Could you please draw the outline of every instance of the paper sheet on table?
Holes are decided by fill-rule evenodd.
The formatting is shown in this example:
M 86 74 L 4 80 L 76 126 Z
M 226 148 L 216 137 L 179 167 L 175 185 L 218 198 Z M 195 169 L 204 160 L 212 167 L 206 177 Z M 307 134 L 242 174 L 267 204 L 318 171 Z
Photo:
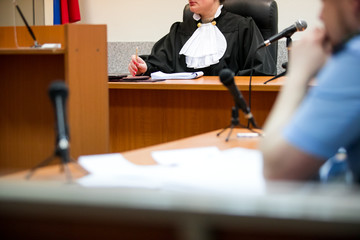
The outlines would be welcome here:
M 129 187 L 157 189 L 162 187 L 162 181 L 161 177 L 170 174 L 170 169 L 157 165 L 149 165 L 143 166 L 134 164 L 125 159 L 121 154 L 117 153 L 118 154 L 106 154 L 83 156 L 79 156 L 78 162 L 83 168 L 87 170 L 90 174 L 77 180 L 80 185 L 87 187 Z
M 195 72 L 189 72 L 171 73 L 164 73 L 160 71 L 156 71 L 158 72 L 151 73 L 151 78 L 154 79 L 192 79 L 198 78 L 204 75 L 205 74 L 201 71 Z
M 159 164 L 146 166 L 132 164 L 119 154 L 111 154 L 79 157 L 79 163 L 92 174 L 78 180 L 79 184 L 89 187 L 126 187 L 154 189 L 164 189 L 176 191 L 207 191 L 219 193 L 229 193 L 262 194 L 265 190 L 264 180 L 262 174 L 262 157 L 259 151 L 239 148 L 235 148 L 224 151 L 220 151 L 215 147 L 209 147 L 205 148 L 195 148 L 176 150 L 157 151 L 152 154 L 154 158 Z
M 190 164 L 192 168 L 196 164 L 205 164 L 218 158 L 221 152 L 217 147 L 211 146 L 209 147 L 195 148 L 179 149 L 171 150 L 155 151 L 151 153 L 153 158 L 158 164 L 166 166 L 177 166 L 181 165 L 182 166 Z
M 178 168 L 182 169 L 183 175 L 181 174 L 172 176 L 171 180 L 164 183 L 164 188 L 175 190 L 189 191 L 190 190 L 204 190 L 231 193 L 262 194 L 265 190 L 265 183 L 262 172 L 262 156 L 260 151 L 241 148 L 234 148 L 216 153 L 213 148 L 208 148 L 209 158 L 204 158 L 204 148 L 200 148 L 198 153 L 194 154 L 195 149 L 188 149 L 168 151 L 163 151 L 153 152 L 152 156 L 156 162 L 166 165 L 169 164 L 173 165 L 175 161 L 178 162 Z M 178 155 L 184 157 L 183 162 L 179 159 Z

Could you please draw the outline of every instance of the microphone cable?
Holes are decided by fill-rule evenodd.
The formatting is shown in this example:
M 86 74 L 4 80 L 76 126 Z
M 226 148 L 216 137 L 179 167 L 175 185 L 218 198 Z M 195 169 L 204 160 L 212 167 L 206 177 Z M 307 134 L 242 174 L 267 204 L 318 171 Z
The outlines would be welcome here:
M 14 35 L 14 40 L 16 48 L 20 48 L 19 47 L 17 39 L 17 34 L 16 19 L 16 0 L 13 0 L 13 19 Z
M 248 105 L 251 112 L 251 103 L 252 87 L 252 80 L 254 68 L 254 64 L 255 56 L 258 50 L 262 48 L 260 47 L 261 46 L 257 47 L 253 54 L 253 57 L 251 61 L 250 72 L 250 76 L 248 90 L 249 94 L 248 92 Z M 248 118 L 247 128 L 249 129 L 250 127 L 250 121 Z M 261 129 L 260 127 L 259 129 Z

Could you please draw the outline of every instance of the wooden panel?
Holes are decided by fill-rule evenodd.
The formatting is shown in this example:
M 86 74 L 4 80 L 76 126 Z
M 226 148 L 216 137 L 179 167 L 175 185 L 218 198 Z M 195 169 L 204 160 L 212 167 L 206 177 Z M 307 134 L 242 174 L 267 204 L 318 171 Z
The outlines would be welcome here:
M 48 87 L 51 81 L 55 79 L 64 79 L 63 64 L 64 60 L 62 55 L 0 55 L 0 106 L 2 112 L 0 116 L 0 169 L 19 168 L 28 168 L 33 166 L 38 162 L 42 161 L 53 153 L 55 143 L 54 126 L 54 112 L 48 94 Z
M 0 48 L 7 48 L 26 47 L 30 47 L 34 45 L 34 41 L 25 26 L 16 27 L 16 32 L 14 27 L 1 27 L 0 36 Z M 65 40 L 64 26 L 60 25 L 48 27 L 40 26 L 33 26 L 31 27 L 39 44 L 50 43 L 61 43 L 64 47 Z M 15 39 L 17 39 L 17 46 Z
M 76 158 L 80 155 L 86 154 L 107 153 L 109 150 L 109 123 L 107 74 L 107 51 L 106 28 L 104 25 L 76 25 L 64 25 L 67 29 L 66 34 L 66 40 L 67 50 L 65 58 L 65 78 L 70 90 L 69 99 L 70 97 L 69 108 L 70 112 L 69 117 L 71 132 L 72 156 Z
M 234 104 L 232 97 L 228 91 L 179 90 L 121 89 L 110 89 L 110 152 L 120 152 L 140 148 L 170 141 L 203 133 L 228 126 L 231 122 L 231 108 Z M 252 111 L 258 124 L 262 126 L 277 96 L 277 92 L 268 92 L 254 91 L 252 94 Z M 240 111 L 240 120 L 242 124 L 247 124 L 242 114 Z M 243 92 L 244 97 L 248 99 L 248 92 Z

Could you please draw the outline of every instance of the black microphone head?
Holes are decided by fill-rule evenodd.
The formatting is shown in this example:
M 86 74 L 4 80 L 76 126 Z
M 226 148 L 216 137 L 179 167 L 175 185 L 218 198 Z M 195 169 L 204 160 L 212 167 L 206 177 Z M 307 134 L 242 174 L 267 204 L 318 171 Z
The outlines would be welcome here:
M 60 95 L 63 99 L 66 99 L 68 95 L 68 89 L 64 81 L 58 80 L 56 80 L 51 83 L 48 90 L 49 95 L 52 100 L 56 98 L 55 97 Z
M 225 86 L 228 86 L 234 83 L 234 72 L 229 69 L 222 69 L 219 74 L 220 80 Z
M 307 22 L 303 20 L 298 20 L 295 22 L 295 26 L 297 30 L 298 31 L 304 31 L 307 27 Z

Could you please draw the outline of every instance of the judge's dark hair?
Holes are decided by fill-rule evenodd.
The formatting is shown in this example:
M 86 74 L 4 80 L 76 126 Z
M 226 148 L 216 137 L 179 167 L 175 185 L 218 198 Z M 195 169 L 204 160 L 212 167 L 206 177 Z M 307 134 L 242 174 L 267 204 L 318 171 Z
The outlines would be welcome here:
M 220 0 L 220 4 L 223 4 L 225 1 L 226 0 Z

